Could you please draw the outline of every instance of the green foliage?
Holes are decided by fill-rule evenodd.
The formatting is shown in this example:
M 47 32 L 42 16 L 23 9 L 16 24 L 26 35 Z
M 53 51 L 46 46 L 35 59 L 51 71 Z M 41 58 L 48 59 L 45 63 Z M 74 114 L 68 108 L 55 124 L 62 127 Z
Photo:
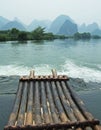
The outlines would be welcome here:
M 27 34 L 27 40 L 33 40 L 32 33 L 30 32 L 26 32 Z
M 89 33 L 79 33 L 79 32 L 74 34 L 74 36 L 70 37 L 63 35 L 55 35 L 52 33 L 45 33 L 45 28 L 39 27 L 34 30 L 35 31 L 29 32 L 21 31 L 15 28 L 10 29 L 12 30 L 0 31 L 0 41 L 9 41 L 20 40 L 18 41 L 22 40 L 20 41 L 31 40 L 47 40 L 62 39 L 69 38 L 73 38 L 78 40 L 79 39 L 88 39 L 92 38 L 97 39 L 101 38 L 101 37 L 97 35 L 91 36 L 91 34 Z
M 74 38 L 77 39 L 90 39 L 91 38 L 91 34 L 89 33 L 84 32 L 86 33 L 80 33 L 78 32 L 74 34 Z
M 4 41 L 8 40 L 8 35 L 9 31 L 0 31 L 0 41 Z
M 42 40 L 44 36 L 44 29 L 46 29 L 39 26 L 40 27 L 36 28 L 33 32 L 32 30 L 32 36 L 33 40 Z
M 13 28 L 10 30 L 10 34 L 15 35 L 19 33 L 19 30 L 15 28 Z
M 100 39 L 101 37 L 97 35 L 93 35 L 92 38 L 95 39 Z
M 55 38 L 53 34 L 54 33 L 45 33 L 44 35 L 44 39 L 47 40 L 53 40 Z
M 74 34 L 74 38 L 77 39 L 81 39 L 81 34 L 78 32 Z
M 27 40 L 27 32 L 23 32 L 25 31 L 21 32 L 18 34 L 18 40 L 24 41 L 22 40 Z
M 56 35 L 55 38 L 58 39 L 64 39 L 69 38 L 67 36 L 63 35 Z
M 90 39 L 91 38 L 91 34 L 89 33 L 83 33 L 81 35 L 83 40 L 84 39 Z
M 18 37 L 20 31 L 18 29 L 14 28 L 12 28 L 9 32 L 9 36 L 11 40 L 16 40 Z
M 6 41 L 6 36 L 4 35 L 0 35 L 0 41 Z

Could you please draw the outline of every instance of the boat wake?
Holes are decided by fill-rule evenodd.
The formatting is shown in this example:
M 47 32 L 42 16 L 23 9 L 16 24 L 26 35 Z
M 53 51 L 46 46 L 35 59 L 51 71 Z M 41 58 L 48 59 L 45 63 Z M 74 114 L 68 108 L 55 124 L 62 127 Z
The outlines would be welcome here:
M 99 64 L 99 69 L 87 67 L 87 66 L 78 65 L 73 62 L 68 60 L 68 61 L 65 62 L 65 63 L 58 66 L 45 64 L 36 65 L 31 67 L 20 65 L 10 65 L 0 66 L 0 76 L 10 76 L 15 75 L 19 76 L 24 75 L 28 75 L 30 70 L 34 69 L 36 73 L 36 75 L 47 75 L 51 74 L 51 69 L 55 68 L 57 70 L 58 74 L 64 74 L 70 76 L 68 77 L 76 78 L 80 78 L 84 79 L 85 82 L 91 82 L 89 81 L 96 82 L 101 82 L 101 71 L 100 67 L 101 67 Z

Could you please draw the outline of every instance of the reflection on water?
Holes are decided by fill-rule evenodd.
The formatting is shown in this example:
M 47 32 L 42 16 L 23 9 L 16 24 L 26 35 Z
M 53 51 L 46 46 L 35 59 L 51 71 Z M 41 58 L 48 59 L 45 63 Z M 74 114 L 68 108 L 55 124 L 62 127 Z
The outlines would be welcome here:
M 0 130 L 3 130 L 4 126 L 6 125 L 9 118 L 10 113 L 11 113 L 14 101 L 15 97 L 15 95 L 0 95 Z
M 99 90 L 90 91 L 84 92 L 80 92 L 78 93 L 79 95 L 85 103 L 86 106 L 91 113 L 92 113 L 94 117 L 100 120 L 101 123 L 101 102 L 100 104 L 101 100 L 101 89 Z
M 13 41 L 11 42 L 12 46 L 19 46 L 20 44 L 24 44 L 23 45 L 28 43 L 28 41 Z
M 0 76 L 0 95 L 3 94 L 15 94 L 16 93 L 19 80 L 19 76 Z

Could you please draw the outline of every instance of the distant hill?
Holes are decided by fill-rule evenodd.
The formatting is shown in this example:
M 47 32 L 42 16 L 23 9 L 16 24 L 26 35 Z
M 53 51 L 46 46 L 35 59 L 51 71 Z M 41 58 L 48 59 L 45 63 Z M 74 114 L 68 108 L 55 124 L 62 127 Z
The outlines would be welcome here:
M 100 28 L 99 27 L 97 23 L 92 23 L 93 24 L 90 24 L 87 26 L 86 33 L 87 31 L 91 33 L 95 30 Z
M 78 30 L 77 25 L 68 20 L 66 20 L 62 26 L 60 28 L 58 33 L 56 34 L 67 35 L 74 35 Z
M 81 33 L 86 32 L 86 24 L 84 22 L 82 25 L 78 26 L 78 31 Z
M 76 32 L 77 29 L 76 30 L 72 28 L 74 27 L 74 25 L 75 24 L 74 21 L 69 16 L 66 16 L 66 15 L 61 15 L 56 18 L 52 23 L 49 30 L 51 32 L 55 34 L 65 34 L 65 35 L 70 34 L 70 35 L 73 34 L 73 32 L 72 33 L 70 33 L 71 32 L 70 30 L 73 29 L 74 32 Z M 70 24 L 70 27 L 69 27 Z M 73 27 L 72 26 L 73 25 Z M 76 26 L 76 25 L 75 26 Z M 75 31 L 74 30 L 75 30 Z
M 73 19 L 66 15 L 59 15 L 56 19 L 52 21 L 48 20 L 33 20 L 29 25 L 25 25 L 19 18 L 15 17 L 13 21 L 9 20 L 8 19 L 1 16 L 0 17 L 0 30 L 6 30 L 14 28 L 16 28 L 20 30 L 28 31 L 32 31 L 36 29 L 36 28 L 40 26 L 45 28 L 45 31 L 48 32 L 52 32 L 53 34 L 68 35 L 72 35 L 77 32 L 81 33 L 86 32 L 88 32 L 92 34 L 93 35 L 100 35 L 101 37 L 101 30 L 98 24 L 95 22 L 92 23 L 87 25 L 85 23 L 81 24 L 83 25 L 77 26 L 77 23 L 76 25 Z
M 16 21 L 11 21 L 9 22 L 2 27 L 1 30 L 9 30 L 13 28 L 15 28 L 23 31 L 27 30 L 25 28 L 20 22 Z
M 90 34 L 95 35 L 101 36 L 101 29 L 97 29 L 95 30 Z
M 9 22 L 9 20 L 1 16 L 0 17 L 0 30 L 2 27 L 3 26 Z
M 13 21 L 16 21 L 22 24 L 27 31 L 27 25 L 22 22 L 19 18 L 16 17 L 15 16 Z
M 81 33 L 84 32 L 88 32 L 92 33 L 94 30 L 99 29 L 99 28 L 98 24 L 94 22 L 95 23 L 89 24 L 88 25 L 82 24 L 82 25 L 78 27 L 78 31 Z
M 41 26 L 41 27 L 45 27 L 46 28 L 46 32 L 47 31 L 51 23 L 51 21 L 49 20 L 33 20 L 29 26 L 27 28 L 28 31 L 32 31 L 38 27 Z

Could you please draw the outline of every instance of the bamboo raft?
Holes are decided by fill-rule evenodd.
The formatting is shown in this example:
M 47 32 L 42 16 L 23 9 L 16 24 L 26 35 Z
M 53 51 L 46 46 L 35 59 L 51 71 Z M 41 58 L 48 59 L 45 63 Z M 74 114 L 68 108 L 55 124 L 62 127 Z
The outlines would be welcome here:
M 62 129 L 62 130 L 66 129 L 67 130 L 101 130 L 100 124 L 99 120 L 95 119 L 92 115 L 86 108 L 84 103 L 83 102 L 74 91 L 70 85 L 68 81 L 69 79 L 67 76 L 63 75 L 57 75 L 56 71 L 52 70 L 52 75 L 44 76 L 36 76 L 34 75 L 34 71 L 31 71 L 29 76 L 24 76 L 20 78 L 19 83 L 19 84 L 16 96 L 15 101 L 12 112 L 10 115 L 7 126 L 5 126 L 4 130 L 48 130 L 46 129 L 53 130 Z

